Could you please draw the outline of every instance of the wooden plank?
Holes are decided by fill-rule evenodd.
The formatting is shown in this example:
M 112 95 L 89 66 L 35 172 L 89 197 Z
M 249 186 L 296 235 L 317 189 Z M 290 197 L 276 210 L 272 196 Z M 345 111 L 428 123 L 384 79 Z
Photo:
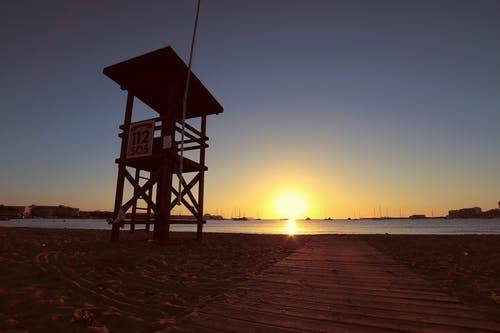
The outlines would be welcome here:
M 129 172 L 125 168 L 125 177 L 134 188 L 133 197 L 122 207 L 126 207 L 126 211 L 128 207 L 136 205 L 138 199 L 142 198 L 150 206 L 154 209 L 156 209 L 156 204 L 152 200 L 147 192 L 154 184 L 154 180 L 149 179 L 143 186 L 140 186 L 139 181 L 137 178 L 132 177 Z M 136 169 L 136 171 L 140 169 Z
M 244 295 L 244 296 L 233 293 L 228 300 L 229 303 L 248 302 L 271 302 L 288 304 L 292 303 L 308 305 L 313 307 L 318 306 L 323 307 L 328 309 L 347 306 L 355 308 L 366 309 L 366 311 L 374 310 L 395 311 L 401 311 L 409 313 L 414 313 L 426 315 L 440 315 L 452 317 L 479 319 L 485 319 L 477 313 L 471 312 L 469 308 L 464 307 L 460 308 L 447 308 L 443 307 L 414 305 L 405 303 L 403 308 L 402 304 L 383 302 L 372 300 L 369 302 L 352 299 L 328 298 L 315 297 L 311 298 L 306 298 L 293 292 L 287 293 L 278 293 L 272 294 L 255 291 L 251 297 Z
M 137 200 L 139 199 L 136 199 L 133 204 L 132 207 L 132 221 L 135 221 L 136 219 L 137 205 Z M 138 185 L 140 181 L 140 169 L 136 169 L 135 172 L 135 183 L 136 181 Z M 138 190 L 134 185 L 134 192 L 133 196 L 136 197 L 138 197 Z M 135 231 L 135 223 L 132 223 L 130 226 L 130 231 L 133 232 Z
M 325 242 L 320 238 L 315 238 L 309 244 L 260 274 L 234 287 L 215 303 L 208 304 L 200 310 L 200 316 L 191 323 L 195 327 L 224 329 L 228 332 L 290 330 L 322 332 L 379 332 L 398 331 L 427 333 L 432 332 L 500 332 L 500 323 L 486 320 L 480 313 L 459 302 L 457 298 L 443 293 L 426 280 L 384 256 L 363 242 L 338 239 L 334 242 Z
M 181 219 L 177 220 L 176 219 L 172 219 L 169 221 L 165 222 L 165 224 L 171 224 L 169 225 L 176 224 L 186 224 L 191 225 L 200 224 L 206 224 L 206 221 L 201 221 L 201 222 L 194 220 L 185 220 Z M 138 225 L 145 224 L 154 224 L 153 220 L 146 221 L 148 220 L 135 220 L 137 221 L 133 222 L 130 220 L 126 220 L 121 223 L 125 225 L 134 224 Z
M 231 299 L 231 302 L 238 304 L 244 304 L 250 308 L 267 309 L 266 311 L 285 311 L 309 316 L 317 316 L 319 315 L 327 317 L 333 312 L 343 318 L 351 318 L 365 320 L 367 317 L 374 321 L 387 320 L 407 321 L 405 327 L 421 323 L 441 325 L 449 325 L 463 328 L 489 330 L 495 330 L 496 325 L 489 323 L 479 316 L 474 317 L 468 316 L 464 317 L 460 316 L 455 312 L 450 312 L 446 314 L 435 312 L 422 312 L 423 307 L 414 308 L 414 311 L 407 311 L 405 307 L 399 307 L 390 309 L 369 307 L 367 302 L 361 306 L 357 306 L 350 304 L 342 304 L 322 303 L 296 298 L 283 299 L 278 296 L 260 298 L 253 302 L 248 299 Z
M 427 316 L 421 316 L 420 320 L 412 321 L 405 319 L 371 317 L 367 315 L 343 313 L 335 311 L 312 311 L 305 308 L 295 308 L 283 306 L 272 306 L 267 304 L 256 307 L 246 304 L 233 304 L 230 308 L 223 306 L 213 306 L 203 309 L 204 313 L 227 317 L 252 321 L 263 323 L 280 323 L 279 326 L 290 328 L 298 327 L 295 325 L 302 325 L 306 329 L 322 331 L 330 331 L 331 327 L 337 325 L 351 325 L 354 327 L 362 327 L 365 332 L 371 332 L 381 330 L 385 332 L 388 330 L 424 333 L 470 333 L 472 328 L 476 333 L 498 332 L 493 325 L 485 329 L 475 326 L 479 322 L 475 321 L 468 327 L 457 325 L 454 321 L 442 319 L 446 323 L 442 324 L 430 323 L 424 320 Z
M 238 324 L 233 327 L 228 327 L 227 332 L 271 332 L 287 330 L 296 330 L 302 332 L 328 332 L 363 333 L 369 332 L 376 333 L 387 333 L 387 330 L 374 327 L 368 327 L 364 325 L 352 325 L 314 318 L 290 316 L 285 313 L 273 313 L 247 308 L 234 307 L 216 308 L 211 306 L 202 309 L 202 321 L 205 326 L 214 327 L 224 327 L 229 321 L 234 321 Z M 254 329 L 255 326 L 259 327 L 259 331 Z M 251 329 L 247 330 L 249 324 Z
M 459 300 L 455 297 L 444 294 L 434 293 L 433 294 L 412 292 L 401 291 L 401 289 L 397 290 L 390 288 L 380 288 L 374 287 L 368 288 L 364 287 L 360 288 L 342 286 L 342 291 L 345 293 L 357 293 L 368 296 L 378 297 L 387 297 L 388 293 L 390 293 L 390 297 L 417 300 L 421 300 L 442 302 L 459 303 Z M 286 277 L 270 277 L 266 276 L 264 277 L 256 277 L 254 281 L 283 284 L 295 286 L 304 286 L 308 288 L 327 290 L 340 287 L 338 284 L 332 283 L 329 281 L 322 282 L 317 280 L 315 284 L 310 281 L 292 280 Z
M 198 185 L 198 217 L 197 215 L 198 220 L 202 220 L 204 213 L 204 169 L 198 174 L 200 178 Z M 207 119 L 206 115 L 203 115 L 201 121 L 201 137 L 208 139 L 205 135 L 206 135 L 206 123 Z M 205 158 L 206 160 L 205 150 L 206 146 L 202 145 L 200 148 L 199 162 L 201 165 L 205 165 Z M 197 240 L 201 241 L 202 239 L 203 225 L 198 223 L 197 230 Z
M 457 298 L 431 289 L 423 289 L 419 290 L 417 287 L 413 288 L 404 288 L 399 285 L 380 283 L 376 285 L 365 283 L 361 284 L 355 282 L 349 283 L 349 281 L 337 282 L 339 281 L 330 282 L 327 284 L 319 284 L 301 277 L 298 281 L 313 288 L 324 287 L 341 289 L 346 291 L 370 293 L 368 292 L 386 293 L 390 292 L 393 295 L 407 295 L 410 297 L 417 299 L 436 299 L 438 298 L 443 301 L 447 301 L 458 302 Z
M 427 282 L 419 283 L 421 281 L 415 281 L 411 284 L 407 282 L 403 283 L 398 279 L 389 280 L 387 279 L 376 279 L 370 278 L 370 280 L 366 279 L 355 281 L 351 278 L 338 274 L 335 276 L 331 276 L 331 284 L 342 287 L 353 288 L 359 289 L 365 286 L 374 287 L 375 281 L 379 289 L 386 290 L 389 288 L 392 290 L 404 290 L 408 292 L 414 292 L 430 294 L 437 294 L 441 295 L 444 293 L 438 291 Z M 285 274 L 293 274 L 294 277 L 300 281 L 304 280 L 313 285 L 323 275 L 320 273 L 303 272 L 292 269 L 288 269 Z M 271 271 L 273 272 L 266 272 L 266 276 L 271 277 L 276 277 L 283 276 L 283 272 Z M 333 274 L 329 271 L 322 274 Z
M 156 218 L 158 222 L 155 226 L 158 230 L 158 240 L 165 245 L 169 240 L 170 234 L 170 225 L 166 222 L 170 220 L 171 214 L 171 208 L 168 203 L 169 203 L 172 195 L 172 191 L 173 165 L 171 165 L 170 161 L 174 161 L 174 157 L 177 156 L 177 147 L 173 145 L 169 148 L 163 149 L 162 170 L 157 185 L 157 193 L 159 193 L 159 198 L 157 198 L 159 214 Z M 175 138 L 175 120 L 168 116 L 162 115 L 161 118 L 162 125 L 161 130 L 161 137 L 163 138 L 168 137 Z M 168 103 L 168 107 L 174 107 L 175 102 L 169 99 Z
M 194 325 L 190 328 L 190 332 L 209 332 L 213 330 L 217 331 L 228 332 L 250 333 L 259 332 L 288 333 L 311 332 L 307 330 L 301 329 L 282 327 L 246 320 L 232 318 L 223 316 L 219 317 L 212 314 L 206 314 L 202 313 L 199 317 Z
M 365 295 L 361 293 L 346 292 L 338 289 L 332 290 L 294 289 L 289 291 L 304 299 L 317 299 L 315 298 L 336 300 L 357 301 L 367 303 L 373 302 L 388 303 L 401 306 L 412 305 L 424 307 L 427 306 L 432 306 L 436 308 L 459 309 L 467 309 L 467 307 L 460 303 L 443 302 L 398 298 L 391 297 L 389 291 L 387 295 L 377 296 Z M 274 285 L 260 285 L 246 284 L 245 287 L 248 287 L 249 293 L 253 290 L 258 290 L 261 286 L 263 291 L 272 295 L 276 292 L 279 293 L 284 293 L 288 292 L 286 288 L 280 290 L 272 291 L 277 287 Z
M 129 128 L 131 121 L 133 108 L 134 96 L 129 90 L 127 96 L 126 108 L 124 118 L 124 125 L 120 154 L 120 159 L 124 159 L 126 156 L 128 141 Z M 119 164 L 118 168 L 117 183 L 115 195 L 115 199 L 114 208 L 113 218 L 116 219 L 121 208 L 123 200 L 124 185 L 125 181 L 126 168 L 124 164 Z M 111 241 L 119 241 L 119 235 L 120 227 L 117 223 L 112 225 Z
M 175 327 L 177 326 L 170 327 L 165 330 L 158 332 L 166 332 L 187 333 L 197 333 L 201 332 L 206 333 L 227 333 L 228 331 L 223 329 L 223 328 L 218 329 L 216 328 L 210 328 L 205 326 L 203 327 L 199 325 L 192 325 L 194 326 L 188 328 L 184 327 Z

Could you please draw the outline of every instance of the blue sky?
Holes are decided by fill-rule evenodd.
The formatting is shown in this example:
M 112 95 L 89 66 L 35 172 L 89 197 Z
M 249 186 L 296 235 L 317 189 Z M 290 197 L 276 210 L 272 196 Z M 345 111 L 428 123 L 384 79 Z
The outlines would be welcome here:
M 236 207 L 252 215 L 272 216 L 272 200 L 282 192 L 296 191 L 308 199 L 307 214 L 318 217 L 368 215 L 380 207 L 391 212 L 443 214 L 449 209 L 469 206 L 494 207 L 500 198 L 500 130 L 500 1 L 240 1 L 206 0 L 202 3 L 193 70 L 226 110 L 208 121 L 209 148 L 207 152 L 206 211 L 230 214 Z M 112 209 L 117 170 L 114 159 L 119 153 L 118 128 L 123 119 L 125 93 L 101 72 L 105 66 L 169 45 L 187 61 L 196 1 L 15 1 L 7 0 L 0 3 L 0 30 L 2 74 L 0 78 L 1 122 L 0 202 L 7 204 L 65 204 L 87 209 Z

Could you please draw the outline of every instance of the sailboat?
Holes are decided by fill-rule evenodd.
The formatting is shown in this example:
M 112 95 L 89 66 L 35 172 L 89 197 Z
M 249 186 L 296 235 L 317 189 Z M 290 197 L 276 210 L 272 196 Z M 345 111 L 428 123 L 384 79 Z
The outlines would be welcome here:
M 239 211 L 238 216 L 239 217 L 232 217 L 232 220 L 235 221 L 244 221 L 248 220 L 248 218 L 244 216 L 241 216 L 241 211 Z

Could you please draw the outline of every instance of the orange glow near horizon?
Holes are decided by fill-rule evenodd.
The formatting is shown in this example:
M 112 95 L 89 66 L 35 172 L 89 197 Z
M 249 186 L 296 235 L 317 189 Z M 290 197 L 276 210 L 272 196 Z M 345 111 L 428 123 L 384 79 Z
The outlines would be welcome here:
M 229 218 L 233 216 L 237 216 L 239 212 L 249 218 L 273 219 L 286 219 L 293 218 L 297 221 L 299 230 L 302 224 L 298 221 L 308 217 L 312 219 L 350 219 L 387 216 L 394 217 L 407 217 L 414 214 L 424 214 L 430 217 L 447 216 L 448 210 L 468 206 L 470 202 L 484 209 L 498 204 L 489 202 L 482 198 L 475 201 L 454 198 L 443 189 L 429 192 L 430 184 L 420 184 L 412 187 L 411 191 L 407 190 L 408 183 L 401 177 L 394 179 L 380 176 L 386 181 L 381 182 L 379 178 L 366 175 L 341 163 L 328 163 L 329 171 L 321 167 L 325 164 L 317 163 L 313 166 L 302 163 L 288 163 L 286 169 L 282 167 L 284 162 L 270 155 L 266 155 L 264 150 L 262 159 L 267 163 L 253 164 L 248 161 L 242 165 L 238 171 L 231 168 L 222 180 L 212 177 L 207 178 L 205 198 L 205 212 Z M 213 169 L 221 169 L 222 165 L 215 165 Z M 249 176 L 241 178 L 241 173 Z M 327 176 L 332 173 L 339 176 Z
M 287 192 L 279 195 L 275 202 L 275 209 L 278 216 L 283 217 L 290 219 L 300 218 L 304 213 L 307 207 L 306 201 L 302 195 L 298 193 L 291 192 Z

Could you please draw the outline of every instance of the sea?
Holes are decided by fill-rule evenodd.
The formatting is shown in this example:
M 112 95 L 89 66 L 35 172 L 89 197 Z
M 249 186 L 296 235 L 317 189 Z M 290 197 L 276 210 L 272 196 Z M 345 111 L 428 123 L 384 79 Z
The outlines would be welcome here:
M 500 218 L 490 219 L 435 219 L 367 219 L 347 220 L 343 219 L 329 220 L 248 220 L 244 221 L 222 220 L 208 220 L 203 228 L 204 232 L 221 233 L 275 234 L 422 234 L 437 235 L 470 234 L 500 234 Z M 0 221 L 0 227 L 19 227 L 65 229 L 87 229 L 110 230 L 111 226 L 104 220 L 94 219 L 48 219 L 28 218 L 26 219 L 16 219 L 5 221 Z M 171 225 L 171 231 L 189 232 L 197 230 L 195 225 Z M 144 225 L 139 225 L 135 229 L 143 229 Z M 125 226 L 124 230 L 128 230 L 129 226 Z

